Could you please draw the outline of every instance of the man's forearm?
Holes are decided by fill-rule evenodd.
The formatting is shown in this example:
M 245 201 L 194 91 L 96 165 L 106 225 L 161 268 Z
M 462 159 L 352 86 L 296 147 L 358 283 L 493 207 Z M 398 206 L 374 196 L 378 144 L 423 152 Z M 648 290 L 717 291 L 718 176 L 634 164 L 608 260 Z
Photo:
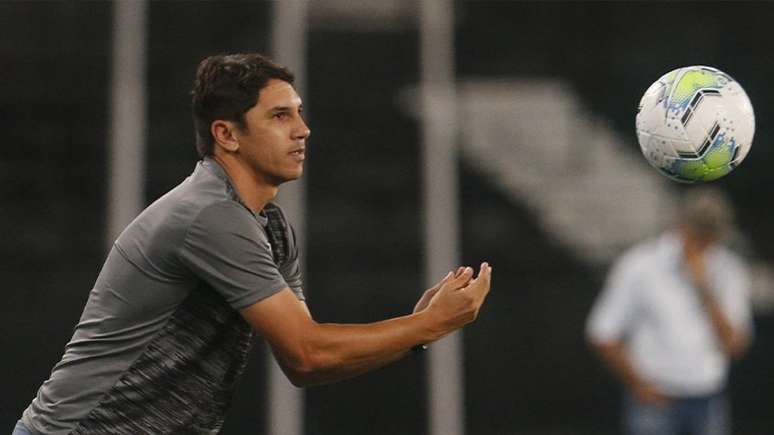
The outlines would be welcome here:
M 635 371 L 623 345 L 617 342 L 608 342 L 604 343 L 595 343 L 594 346 L 604 361 L 609 367 L 614 374 L 618 377 L 639 402 L 651 404 L 662 404 L 671 400 L 666 395 L 655 386 L 647 381 L 640 378 Z
M 710 290 L 706 288 L 701 288 L 698 291 L 701 302 L 709 318 L 714 332 L 720 343 L 722 349 L 730 358 L 739 358 L 747 348 L 748 340 L 745 335 L 735 331 L 728 319 L 721 310 L 719 305 Z
M 290 380 L 297 385 L 331 382 L 353 376 L 380 367 L 405 355 L 413 346 L 433 341 L 474 321 L 490 289 L 491 266 L 482 262 L 478 277 L 472 280 L 473 271 L 470 267 L 455 275 L 450 272 L 442 281 L 422 309 L 412 314 L 367 324 L 322 324 L 314 321 L 304 303 L 298 301 L 289 287 L 239 311 L 257 333 L 261 334 L 271 346 L 277 359 Z
M 685 263 L 697 296 L 701 303 L 709 319 L 722 351 L 732 358 L 739 358 L 746 350 L 748 338 L 745 333 L 735 330 L 728 318 L 722 311 L 706 273 L 702 250 L 697 251 L 696 245 L 692 245 L 685 241 Z M 687 238 L 688 241 L 696 239 Z
M 431 330 L 424 318 L 429 313 L 417 313 L 410 315 L 367 324 L 316 324 L 308 329 L 308 333 L 304 339 L 304 353 L 302 358 L 295 361 L 289 360 L 279 352 L 275 352 L 276 357 L 282 362 L 288 376 L 297 385 L 316 385 L 338 381 L 374 370 L 397 360 L 410 353 L 412 347 L 438 339 L 440 334 Z
M 615 342 L 607 342 L 605 343 L 594 343 L 593 346 L 601 358 L 613 373 L 627 386 L 631 388 L 638 386 L 641 382 L 634 369 L 630 361 L 622 344 Z

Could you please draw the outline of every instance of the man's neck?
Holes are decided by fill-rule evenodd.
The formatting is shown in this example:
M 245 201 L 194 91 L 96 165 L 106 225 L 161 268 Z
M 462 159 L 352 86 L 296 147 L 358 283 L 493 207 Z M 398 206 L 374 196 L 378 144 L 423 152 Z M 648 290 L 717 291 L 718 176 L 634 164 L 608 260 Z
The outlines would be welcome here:
M 213 155 L 213 159 L 223 168 L 242 201 L 254 212 L 260 212 L 265 206 L 268 203 L 275 198 L 278 192 L 278 186 L 274 185 L 270 183 L 240 160 L 230 155 Z

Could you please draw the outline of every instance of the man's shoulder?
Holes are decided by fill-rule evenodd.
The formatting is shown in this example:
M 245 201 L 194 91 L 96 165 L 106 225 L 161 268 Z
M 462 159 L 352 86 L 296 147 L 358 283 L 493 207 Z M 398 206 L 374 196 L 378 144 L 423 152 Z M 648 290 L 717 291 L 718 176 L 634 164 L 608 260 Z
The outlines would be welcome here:
M 252 228 L 256 228 L 261 225 L 256 225 L 257 219 L 255 215 L 246 207 L 237 201 L 231 199 L 223 198 L 199 202 L 188 211 L 189 221 L 185 226 L 188 231 L 195 228 L 214 232 L 218 230 L 229 232 L 243 230 L 245 226 Z
M 669 240 L 665 240 L 664 236 L 659 236 L 646 239 L 630 247 L 619 255 L 612 264 L 611 273 L 617 276 L 625 276 L 630 278 L 646 276 L 655 268 L 665 268 L 665 262 L 669 262 L 670 251 Z
M 181 183 L 157 201 L 164 207 L 175 208 L 187 212 L 193 217 L 201 211 L 209 207 L 232 203 L 238 204 L 235 193 L 227 179 L 211 168 L 212 164 L 205 161 L 198 163 L 194 172 Z
M 662 236 L 650 238 L 644 240 L 632 246 L 628 249 L 620 256 L 620 260 L 624 262 L 637 262 L 648 261 L 671 249 L 668 237 L 662 235 Z
M 235 199 L 235 195 L 227 181 L 210 172 L 200 163 L 189 177 L 150 205 L 123 231 L 116 243 L 125 252 L 135 249 L 158 251 L 174 250 L 180 244 L 192 225 L 203 219 L 207 221 L 204 225 L 210 223 L 228 226 L 235 220 L 245 220 L 251 217 L 250 212 Z
M 199 214 L 210 208 L 218 208 L 223 211 L 238 211 L 244 208 L 239 202 L 233 189 L 223 174 L 211 169 L 212 164 L 205 161 L 198 163 L 193 173 L 177 186 L 161 197 L 148 207 L 143 213 L 160 217 L 177 217 L 180 223 L 190 223 L 196 219 Z

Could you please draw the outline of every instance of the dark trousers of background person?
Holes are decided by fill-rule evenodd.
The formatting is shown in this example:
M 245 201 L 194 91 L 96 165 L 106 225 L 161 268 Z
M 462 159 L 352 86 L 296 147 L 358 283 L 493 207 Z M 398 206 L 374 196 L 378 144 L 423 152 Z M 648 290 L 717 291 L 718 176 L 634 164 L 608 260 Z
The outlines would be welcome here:
M 33 433 L 20 422 L 17 422 L 17 423 L 12 434 L 13 435 L 33 435 Z
M 730 435 L 730 408 L 725 394 L 723 392 L 706 396 L 679 398 L 672 398 L 669 403 L 662 405 L 643 404 L 628 393 L 625 398 L 623 414 L 624 434 L 629 435 Z

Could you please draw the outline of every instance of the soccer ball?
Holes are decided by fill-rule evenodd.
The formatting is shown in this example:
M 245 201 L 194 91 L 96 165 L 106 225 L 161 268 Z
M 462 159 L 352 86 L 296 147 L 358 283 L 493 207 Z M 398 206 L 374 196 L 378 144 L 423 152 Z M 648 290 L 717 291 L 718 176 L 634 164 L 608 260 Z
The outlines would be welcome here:
M 640 102 L 636 119 L 636 130 L 641 149 L 648 162 L 666 176 L 680 182 L 691 183 L 715 180 L 729 173 L 742 162 L 750 150 L 755 128 L 753 108 L 744 90 L 733 78 L 715 68 L 704 66 L 690 66 L 676 69 L 664 75 L 647 89 Z

